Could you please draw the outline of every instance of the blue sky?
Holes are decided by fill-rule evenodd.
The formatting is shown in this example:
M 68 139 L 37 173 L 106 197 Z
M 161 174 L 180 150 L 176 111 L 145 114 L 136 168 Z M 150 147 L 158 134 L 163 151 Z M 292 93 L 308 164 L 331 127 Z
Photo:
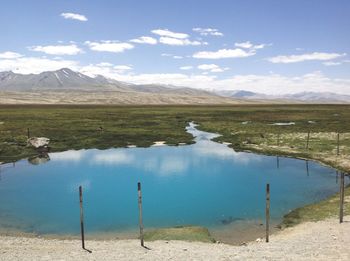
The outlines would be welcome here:
M 93 76 L 99 74 L 119 80 L 137 83 L 155 83 L 170 84 L 209 89 L 243 89 L 267 93 L 293 93 L 303 91 L 327 91 L 350 94 L 350 33 L 350 1 L 309 0 L 277 1 L 224 0 L 208 1 L 163 1 L 159 0 L 137 1 L 86 1 L 53 1 L 33 0 L 24 1 L 12 0 L 1 2 L 0 20 L 2 27 L 0 46 L 0 71 L 10 70 L 20 73 L 35 73 L 67 67 Z

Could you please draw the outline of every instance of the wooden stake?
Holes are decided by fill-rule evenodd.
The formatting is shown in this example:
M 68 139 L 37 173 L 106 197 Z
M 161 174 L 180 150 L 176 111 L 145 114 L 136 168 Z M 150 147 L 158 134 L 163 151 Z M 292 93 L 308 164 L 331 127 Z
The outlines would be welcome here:
M 309 161 L 308 160 L 304 161 L 306 162 L 306 168 L 307 176 L 309 176 Z
M 309 149 L 309 140 L 310 136 L 310 132 L 309 130 L 307 136 L 306 149 Z
M 140 234 L 141 246 L 144 247 L 144 238 L 143 231 L 144 227 L 143 227 L 142 210 L 142 197 L 141 188 L 141 184 L 142 183 L 138 182 L 138 199 L 139 215 L 139 222 Z
M 337 156 L 339 156 L 339 151 L 340 139 L 339 135 L 340 137 L 339 131 L 337 134 Z
M 268 183 L 266 186 L 266 242 L 269 242 L 269 227 L 270 211 L 270 186 Z
M 82 248 L 85 249 L 85 245 L 84 230 L 84 223 L 83 206 L 83 201 L 82 190 L 82 186 L 79 186 L 79 192 L 80 208 L 80 216 L 81 232 Z
M 340 190 L 340 206 L 339 219 L 340 223 L 343 223 L 343 217 L 344 201 L 344 174 L 342 171 L 341 175 Z

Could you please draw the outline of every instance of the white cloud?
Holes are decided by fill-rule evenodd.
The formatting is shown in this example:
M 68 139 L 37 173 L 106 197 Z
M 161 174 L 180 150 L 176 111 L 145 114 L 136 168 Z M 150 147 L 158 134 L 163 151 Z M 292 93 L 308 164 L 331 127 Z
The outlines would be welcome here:
M 90 65 L 86 67 L 82 67 L 86 70 L 87 67 L 91 68 L 90 69 L 89 75 L 91 75 L 95 76 L 101 74 L 101 68 L 103 68 L 102 71 L 106 71 L 104 70 L 106 69 L 112 73 L 113 73 L 113 70 L 116 74 L 118 71 L 118 73 L 127 71 L 132 70 L 132 67 L 128 65 L 114 65 L 111 63 L 106 62 L 102 62 L 95 65 Z M 98 68 L 97 69 L 97 73 L 93 73 L 93 68 L 96 67 L 100 67 Z
M 121 75 L 123 75 L 127 72 L 132 70 L 132 66 L 130 65 L 113 65 L 113 64 L 106 66 L 101 66 L 101 62 L 100 64 L 91 64 L 86 66 L 82 66 L 79 68 L 79 72 L 83 74 L 87 75 L 91 77 L 95 77 L 98 75 L 102 75 L 108 78 L 119 80 Z
M 54 55 L 76 55 L 83 52 L 83 51 L 74 44 L 70 44 L 72 45 L 59 45 L 39 46 L 34 46 L 27 48 L 32 51 L 43 52 L 47 54 Z
M 175 55 L 168 53 L 162 53 L 161 56 L 164 57 L 171 57 L 175 59 L 183 59 L 184 57 L 179 55 Z
M 193 54 L 193 58 L 206 59 L 213 59 L 232 58 L 240 58 L 252 56 L 256 54 L 255 50 L 250 50 L 246 51 L 242 49 L 238 48 L 234 49 L 221 49 L 217 51 L 204 51 L 198 52 Z
M 0 53 L 0 58 L 3 59 L 13 59 L 18 58 L 24 56 L 20 54 L 15 52 L 7 51 L 6 52 Z
M 255 45 L 250 42 L 251 41 L 245 41 L 247 42 L 235 43 L 236 48 L 237 47 L 247 49 L 261 49 L 265 47 L 267 45 L 263 44 Z
M 129 50 L 134 48 L 133 44 L 120 42 L 112 41 L 108 41 L 94 42 L 86 41 L 85 44 L 88 45 L 91 50 L 102 52 L 107 52 L 120 53 L 126 51 L 124 50 Z
M 14 59 L 0 59 L 0 71 L 7 71 L 11 70 L 17 73 L 27 74 L 34 73 L 40 73 L 44 71 L 52 71 L 57 70 L 63 68 L 70 68 L 73 70 L 78 70 L 79 66 L 78 62 L 69 60 L 59 60 L 43 58 L 33 57 L 21 57 Z
M 269 61 L 273 63 L 294 63 L 308 61 L 323 61 L 332 60 L 346 55 L 345 53 L 341 54 L 337 53 L 328 53 L 312 52 L 314 53 L 309 53 L 297 55 L 293 55 L 285 56 L 284 55 L 272 57 L 267 59 Z
M 114 65 L 108 62 L 102 62 L 97 64 L 96 65 L 96 66 L 105 67 L 111 67 Z
M 76 20 L 80 21 L 85 22 L 88 20 L 85 15 L 78 14 L 72 13 L 62 13 L 61 16 L 65 19 L 69 19 Z
M 335 62 L 331 61 L 323 62 L 322 64 L 326 66 L 334 66 L 341 65 L 346 63 L 350 63 L 350 60 L 343 60 L 341 61 Z
M 87 17 L 83 15 L 75 13 L 61 13 L 61 16 L 66 19 L 69 19 L 83 21 L 88 21 Z
M 143 36 L 139 37 L 140 38 L 130 40 L 130 42 L 142 44 L 149 44 L 153 45 L 157 44 L 157 39 L 156 39 L 152 37 L 144 36 Z
M 197 46 L 202 44 L 201 42 L 197 41 L 192 41 L 188 39 L 181 39 L 169 37 L 162 37 L 164 36 L 160 37 L 159 42 L 167 45 L 184 46 L 188 45 L 192 45 Z
M 253 47 L 253 44 L 249 41 L 245 42 L 239 43 L 235 43 L 235 46 L 241 48 L 246 48 L 248 49 Z
M 132 70 L 132 67 L 127 65 L 117 65 L 113 67 L 113 68 L 117 70 L 122 71 Z
M 343 94 L 350 94 L 350 79 L 329 78 L 319 72 L 315 72 L 304 75 L 289 77 L 277 74 L 257 75 L 252 74 L 244 75 L 238 75 L 219 80 L 215 75 L 202 75 L 178 73 L 152 74 L 126 74 L 112 75 L 112 78 L 122 81 L 138 84 L 153 84 L 151 83 L 166 84 L 180 86 L 186 86 L 194 88 L 212 90 L 246 90 L 274 95 L 294 93 L 307 91 L 322 92 L 333 92 Z
M 326 66 L 335 66 L 343 64 L 340 62 L 335 62 L 329 61 L 327 62 L 323 62 L 322 64 Z
M 189 35 L 184 33 L 179 33 L 170 31 L 167 29 L 155 29 L 157 30 L 152 30 L 151 32 L 160 36 L 159 41 L 160 43 L 168 45 L 181 46 L 186 46 L 191 45 L 196 46 L 201 45 L 205 45 L 208 43 L 197 41 L 193 41 L 189 39 Z
M 219 66 L 215 64 L 203 64 L 196 67 L 201 70 L 210 70 L 214 69 L 219 68 Z
M 265 44 L 260 44 L 259 45 L 255 45 L 254 44 L 253 49 L 262 49 L 267 45 Z M 273 44 L 268 44 L 270 46 Z
M 184 33 L 179 33 L 170 31 L 167 29 L 156 29 L 151 31 L 154 34 L 158 34 L 156 35 L 167 37 L 181 39 L 185 39 L 189 37 L 189 35 Z
M 218 29 L 212 28 L 193 28 L 192 30 L 199 33 L 200 35 L 205 36 L 211 35 L 212 36 L 223 36 L 223 33 L 219 32 Z
M 189 70 L 193 69 L 193 66 L 183 66 L 179 68 L 182 70 Z
M 208 71 L 213 72 L 211 73 L 223 72 L 229 69 L 229 68 L 225 67 L 227 68 L 222 68 L 215 64 L 200 64 L 202 65 L 198 65 L 197 68 L 201 70 Z

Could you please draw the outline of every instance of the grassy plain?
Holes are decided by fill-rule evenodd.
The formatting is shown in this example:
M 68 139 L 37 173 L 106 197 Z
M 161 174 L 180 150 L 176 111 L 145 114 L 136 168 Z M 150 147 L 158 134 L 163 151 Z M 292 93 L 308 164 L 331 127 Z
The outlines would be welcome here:
M 350 105 L 243 105 L 221 106 L 109 106 L 39 105 L 1 105 L 0 110 L 0 162 L 10 162 L 36 154 L 35 150 L 27 146 L 27 127 L 31 136 L 50 138 L 51 151 L 62 151 L 70 149 L 95 148 L 101 149 L 134 145 L 145 147 L 152 145 L 156 141 L 164 141 L 170 145 L 176 145 L 180 143 L 192 143 L 192 136 L 184 131 L 189 121 L 194 121 L 199 124 L 200 129 L 221 134 L 216 140 L 220 142 L 229 142 L 236 151 L 251 151 L 264 154 L 298 157 L 316 160 L 350 173 Z M 321 219 L 331 213 L 335 215 L 336 205 L 333 198 L 322 202 L 323 207 L 316 211 L 315 205 L 296 210 L 284 219 L 287 225 L 317 218 Z M 339 155 L 337 155 L 337 136 L 339 132 Z M 292 125 L 272 125 L 277 123 L 289 123 Z M 308 131 L 310 136 L 308 147 L 307 142 Z M 311 213 L 318 214 L 311 217 Z

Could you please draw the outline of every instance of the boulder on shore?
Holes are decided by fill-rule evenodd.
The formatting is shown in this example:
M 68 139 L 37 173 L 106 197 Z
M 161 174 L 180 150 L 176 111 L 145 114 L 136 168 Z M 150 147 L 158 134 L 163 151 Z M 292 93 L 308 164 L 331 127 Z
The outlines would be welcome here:
M 39 148 L 46 147 L 49 143 L 50 139 L 45 137 L 33 137 L 28 139 L 28 144 L 29 144 L 35 148 L 37 149 Z

